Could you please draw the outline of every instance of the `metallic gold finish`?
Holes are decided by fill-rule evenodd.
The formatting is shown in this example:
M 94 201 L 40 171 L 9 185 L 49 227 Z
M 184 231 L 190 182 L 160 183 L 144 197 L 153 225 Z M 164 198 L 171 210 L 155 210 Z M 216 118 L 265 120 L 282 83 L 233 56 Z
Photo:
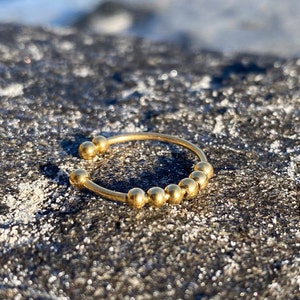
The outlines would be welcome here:
M 165 190 L 167 201 L 170 204 L 176 205 L 181 203 L 183 199 L 184 195 L 184 192 L 182 188 L 175 184 L 169 184 L 165 189 Z
M 207 186 L 208 182 L 208 178 L 206 174 L 204 172 L 200 171 L 194 171 L 188 176 L 191 178 L 195 180 L 198 184 L 200 189 L 204 189 Z
M 97 152 L 97 150 L 95 144 L 91 142 L 87 141 L 83 143 L 82 143 L 79 148 L 79 153 L 80 157 L 86 160 L 90 160 L 94 158 L 96 156 Z
M 108 148 L 109 148 L 109 144 L 107 140 L 104 136 L 97 136 L 93 138 L 92 142 L 96 147 L 97 153 L 100 154 L 105 153 Z
M 179 186 L 183 189 L 184 189 L 185 193 L 184 198 L 186 199 L 190 199 L 194 197 L 198 194 L 199 190 L 199 187 L 196 181 L 191 178 L 184 178 L 179 182 Z
M 144 133 L 121 134 L 107 139 L 109 143 L 109 145 L 121 143 L 130 141 L 139 140 L 155 140 L 163 142 L 172 143 L 186 148 L 192 152 L 202 161 L 207 161 L 207 159 L 205 155 L 202 150 L 193 144 L 183 139 L 169 135 L 156 133 L 155 133 L 148 132 Z
M 130 190 L 129 191 L 127 195 L 126 202 L 130 207 L 138 209 L 143 207 L 146 204 L 147 200 L 145 193 L 142 189 L 138 188 L 134 188 Z
M 204 172 L 207 176 L 209 180 L 213 175 L 214 171 L 212 165 L 206 161 L 202 161 L 198 163 L 197 163 L 194 168 L 195 172 L 197 170 Z
M 155 207 L 160 207 L 167 202 L 171 204 L 179 204 L 185 198 L 190 199 L 197 195 L 200 189 L 204 188 L 213 174 L 213 167 L 208 163 L 205 155 L 202 150 L 195 145 L 183 139 L 164 134 L 154 133 L 134 133 L 130 134 L 122 134 L 108 138 L 101 136 L 96 136 L 92 142 L 85 142 L 80 145 L 79 150 L 79 155 L 83 158 L 87 160 L 93 159 L 96 155 L 104 153 L 111 145 L 136 140 L 156 140 L 161 142 L 172 143 L 184 147 L 194 153 L 201 161 L 194 166 L 195 171 L 190 174 L 190 178 L 184 178 L 178 185 L 174 184 L 170 184 L 164 189 L 157 187 L 150 188 L 146 194 L 141 188 L 132 188 L 127 194 L 107 189 L 96 184 L 92 181 L 88 179 L 88 175 L 85 171 L 80 169 L 73 171 L 70 175 L 70 183 L 76 187 L 80 188 L 84 187 L 108 199 L 123 202 L 134 208 L 141 208 L 147 203 Z
M 166 196 L 165 192 L 162 188 L 158 187 L 152 187 L 147 191 L 147 195 L 149 200 L 149 204 L 154 207 L 159 208 L 165 204 L 166 202 Z
M 85 184 L 88 179 L 88 174 L 85 170 L 81 169 L 77 169 L 72 172 L 71 173 L 69 179 L 70 183 L 74 186 L 80 189 L 84 188 L 85 186 Z

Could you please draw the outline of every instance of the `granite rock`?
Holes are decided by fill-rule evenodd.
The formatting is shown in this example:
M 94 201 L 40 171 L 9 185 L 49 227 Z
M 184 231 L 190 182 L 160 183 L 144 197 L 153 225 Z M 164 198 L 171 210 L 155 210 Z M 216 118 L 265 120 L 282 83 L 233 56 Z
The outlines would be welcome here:
M 98 36 L 70 29 L 53 30 L 12 25 L 0 25 L 0 158 L 0 299 L 299 299 L 300 268 L 299 188 L 300 134 L 300 60 L 247 54 L 225 55 L 216 52 L 182 49 L 171 44 L 122 37 Z M 77 154 L 78 144 L 98 134 L 110 136 L 123 132 L 154 131 L 179 136 L 197 144 L 202 148 L 215 168 L 215 174 L 206 190 L 194 199 L 177 206 L 167 205 L 160 209 L 146 208 L 135 211 L 125 205 L 106 200 L 90 192 L 76 190 L 68 183 L 68 175 L 75 167 L 85 167 L 98 183 L 124 192 L 135 185 L 146 189 L 154 185 L 162 186 L 179 180 L 189 173 L 195 157 L 182 149 L 159 143 L 137 142 L 113 147 L 109 153 L 90 162 L 81 160 Z

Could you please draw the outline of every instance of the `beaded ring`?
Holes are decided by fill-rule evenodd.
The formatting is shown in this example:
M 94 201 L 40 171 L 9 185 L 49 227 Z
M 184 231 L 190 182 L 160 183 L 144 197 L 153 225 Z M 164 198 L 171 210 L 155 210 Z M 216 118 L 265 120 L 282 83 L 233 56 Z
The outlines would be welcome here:
M 131 134 L 123 134 L 108 138 L 101 136 L 97 136 L 91 141 L 86 141 L 79 146 L 79 153 L 80 157 L 86 160 L 92 160 L 96 155 L 105 153 L 110 145 L 136 140 L 155 140 L 174 144 L 185 147 L 196 155 L 201 160 L 194 166 L 194 170 L 188 177 L 183 179 L 178 184 L 169 184 L 164 190 L 160 187 L 151 187 L 146 193 L 141 189 L 136 187 L 129 190 L 127 194 L 110 190 L 96 184 L 90 180 L 86 171 L 81 169 L 74 170 L 70 175 L 69 179 L 71 184 L 79 189 L 86 188 L 108 199 L 126 203 L 133 208 L 141 208 L 147 203 L 154 207 L 159 208 L 167 202 L 175 205 L 180 203 L 184 199 L 190 199 L 196 196 L 199 192 L 207 186 L 209 180 L 213 175 L 213 168 L 211 164 L 207 162 L 207 158 L 201 149 L 186 140 L 166 134 L 152 133 L 133 133 Z

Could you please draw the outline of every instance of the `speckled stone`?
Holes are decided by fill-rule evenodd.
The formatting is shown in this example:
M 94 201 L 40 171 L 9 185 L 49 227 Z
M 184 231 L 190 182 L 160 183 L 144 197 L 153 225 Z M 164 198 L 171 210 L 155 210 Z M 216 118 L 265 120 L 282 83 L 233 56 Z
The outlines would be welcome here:
M 300 60 L 242 54 L 227 56 L 218 53 L 181 49 L 169 44 L 160 44 L 128 38 L 90 35 L 73 30 L 49 30 L 0 24 L 0 168 L 0 299 L 260 299 L 299 299 L 300 267 L 299 189 L 300 135 Z M 125 205 L 103 199 L 89 192 L 76 190 L 67 182 L 70 171 L 79 166 L 87 169 L 95 180 L 107 187 L 125 192 L 134 185 L 146 189 L 156 185 L 163 187 L 170 183 L 176 183 L 191 172 L 195 157 L 179 148 L 153 142 L 138 142 L 112 147 L 107 154 L 92 161 L 82 161 L 77 154 L 78 144 L 98 134 L 109 136 L 122 132 L 134 132 L 153 131 L 180 136 L 202 147 L 216 171 L 208 186 L 199 196 L 178 206 L 166 205 L 160 209 L 146 207 L 140 210 L 133 210 Z

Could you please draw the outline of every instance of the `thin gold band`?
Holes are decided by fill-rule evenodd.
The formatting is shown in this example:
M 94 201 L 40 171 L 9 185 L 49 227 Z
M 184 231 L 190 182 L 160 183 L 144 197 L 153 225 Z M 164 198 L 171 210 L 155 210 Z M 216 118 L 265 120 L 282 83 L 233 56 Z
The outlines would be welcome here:
M 193 152 L 201 161 L 207 161 L 207 159 L 205 155 L 202 150 L 193 144 L 181 138 L 180 138 L 165 134 L 155 133 L 150 132 L 148 133 L 143 133 L 121 134 L 107 139 L 109 145 L 121 143 L 130 141 L 139 140 L 155 140 L 163 142 L 172 143 L 177 145 L 182 146 Z
M 81 169 L 77 169 L 70 174 L 70 183 L 76 187 L 81 188 L 86 188 L 98 194 L 107 199 L 119 201 L 127 204 L 134 208 L 141 208 L 147 203 L 155 207 L 160 207 L 166 202 L 173 204 L 179 204 L 183 198 L 190 199 L 197 195 L 200 190 L 206 187 L 208 180 L 213 176 L 213 167 L 208 163 L 205 155 L 202 150 L 193 144 L 183 139 L 166 134 L 152 133 L 132 133 L 130 134 L 121 134 L 113 137 L 107 138 L 100 136 L 95 137 L 91 142 L 85 142 L 80 145 L 79 150 L 79 155 L 83 158 L 87 160 L 93 159 L 98 154 L 102 154 L 108 149 L 110 145 L 137 140 L 155 140 L 175 144 L 186 148 L 195 154 L 201 161 L 194 166 L 195 171 L 190 174 L 189 178 L 185 178 L 180 181 L 178 185 L 174 184 L 168 185 L 164 190 L 159 187 L 154 187 L 148 190 L 147 194 L 139 188 L 132 188 L 127 194 L 107 189 L 96 184 L 88 178 L 87 172 Z

